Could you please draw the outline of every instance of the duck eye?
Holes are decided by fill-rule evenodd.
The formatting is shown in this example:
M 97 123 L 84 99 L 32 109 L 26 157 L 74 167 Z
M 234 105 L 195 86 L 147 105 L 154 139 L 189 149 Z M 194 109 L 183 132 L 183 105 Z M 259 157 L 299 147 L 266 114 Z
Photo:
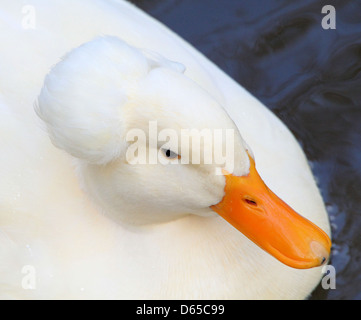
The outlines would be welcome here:
M 180 159 L 180 156 L 176 153 L 174 152 L 169 149 L 162 149 L 163 154 L 169 159 L 176 159 L 176 158 Z

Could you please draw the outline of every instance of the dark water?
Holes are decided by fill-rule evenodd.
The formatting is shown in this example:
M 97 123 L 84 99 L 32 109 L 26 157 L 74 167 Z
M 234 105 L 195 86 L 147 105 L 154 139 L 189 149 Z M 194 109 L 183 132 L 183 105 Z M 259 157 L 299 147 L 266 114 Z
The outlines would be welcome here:
M 328 209 L 332 225 L 333 237 L 333 249 L 331 263 L 336 269 L 336 290 L 324 290 L 320 285 L 312 295 L 312 299 L 361 299 L 361 162 L 361 0 L 342 1 L 288 0 L 132 0 L 135 4 L 165 24 L 188 41 L 257 97 L 286 123 L 302 145 L 309 159 Z M 320 24 L 325 15 L 320 12 L 324 5 L 333 5 L 336 9 L 336 29 L 324 30 Z

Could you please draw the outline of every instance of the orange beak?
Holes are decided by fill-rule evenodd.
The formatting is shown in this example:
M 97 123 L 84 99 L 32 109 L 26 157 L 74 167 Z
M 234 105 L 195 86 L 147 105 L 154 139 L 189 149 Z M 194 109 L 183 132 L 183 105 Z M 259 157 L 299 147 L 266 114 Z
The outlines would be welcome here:
M 251 162 L 249 175 L 240 177 L 226 174 L 225 195 L 221 202 L 210 207 L 216 212 L 256 244 L 270 254 L 283 263 L 293 268 L 302 269 L 310 268 L 322 265 L 327 261 L 330 253 L 331 243 L 330 239 L 327 234 L 314 224 L 297 213 L 289 206 L 272 192 L 264 183 L 256 170 L 254 160 L 249 156 Z

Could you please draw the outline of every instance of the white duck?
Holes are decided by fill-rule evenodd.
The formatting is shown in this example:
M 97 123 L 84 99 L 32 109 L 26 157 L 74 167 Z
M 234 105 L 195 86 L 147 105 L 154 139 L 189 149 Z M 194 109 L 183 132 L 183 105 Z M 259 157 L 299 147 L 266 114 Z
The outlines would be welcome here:
M 34 0 L 25 9 L 22 1 L 9 1 L 0 8 L 1 51 L 0 56 L 0 115 L 0 177 L 0 298 L 137 298 L 304 299 L 322 278 L 321 265 L 328 256 L 331 242 L 324 232 L 330 234 L 327 214 L 304 155 L 295 139 L 283 124 L 258 101 L 198 52 L 165 27 L 130 4 L 122 1 L 59 0 L 55 1 Z M 128 131 L 137 127 L 146 133 L 151 120 L 156 120 L 159 128 L 171 128 L 179 133 L 182 128 L 235 129 L 235 167 L 231 175 L 214 175 L 215 165 L 130 164 L 125 154 L 130 144 L 124 139 Z M 265 186 L 255 170 L 254 157 L 260 174 L 267 185 L 296 211 L 315 224 L 300 217 Z M 33 288 L 25 286 L 26 270 L 33 270 Z M 170 146 L 164 157 L 172 158 L 180 152 Z M 43 121 L 39 120 L 32 107 L 38 97 L 36 111 Z

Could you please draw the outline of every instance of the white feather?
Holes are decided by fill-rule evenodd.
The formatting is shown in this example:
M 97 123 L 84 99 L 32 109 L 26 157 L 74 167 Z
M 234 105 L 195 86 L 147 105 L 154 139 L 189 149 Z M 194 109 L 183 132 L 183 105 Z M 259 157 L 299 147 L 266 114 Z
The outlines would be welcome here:
M 329 225 L 324 206 L 303 152 L 288 129 L 256 99 L 175 34 L 128 3 L 122 1 L 78 0 L 32 0 L 36 15 L 36 28 L 27 30 L 22 27 L 22 1 L 7 1 L 0 10 L 1 43 L 0 68 L 5 76 L 0 78 L 0 150 L 2 154 L 0 167 L 0 298 L 289 298 L 305 298 L 318 283 L 322 275 L 320 269 L 297 270 L 284 266 L 264 252 L 219 217 L 211 217 L 207 206 L 222 198 L 224 182 L 220 177 L 210 176 L 204 168 L 193 172 L 173 167 L 126 167 L 122 158 L 125 149 L 124 132 L 131 127 L 142 127 L 149 116 L 158 119 L 160 125 L 237 128 L 255 155 L 257 167 L 267 184 L 295 209 L 329 233 Z M 25 290 L 22 285 L 24 265 L 33 265 L 36 271 L 36 290 Z M 239 136 L 238 172 L 245 173 L 249 164 L 244 156 L 247 146 Z M 48 126 L 46 133 L 32 106 L 40 93 L 37 112 Z M 170 85 L 161 95 L 163 82 Z M 56 146 L 66 151 L 59 150 L 50 143 L 47 132 Z M 159 114 L 151 105 L 161 106 Z M 79 47 L 63 58 L 65 54 Z

